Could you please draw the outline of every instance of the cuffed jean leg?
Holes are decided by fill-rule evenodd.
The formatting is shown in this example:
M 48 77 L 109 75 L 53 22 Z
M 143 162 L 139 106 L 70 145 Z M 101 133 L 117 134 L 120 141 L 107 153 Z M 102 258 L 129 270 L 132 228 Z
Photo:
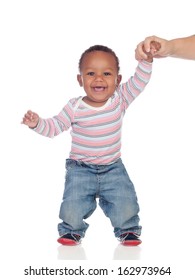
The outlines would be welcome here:
M 139 207 L 136 194 L 134 187 L 121 160 L 120 160 L 112 165 L 107 167 L 109 169 L 106 173 L 102 173 L 102 177 L 100 177 L 100 186 L 99 202 L 100 206 L 103 210 L 106 216 L 109 217 L 111 222 L 114 229 L 115 236 L 118 237 L 122 234 L 128 232 L 133 232 L 140 236 L 141 232 L 141 226 L 139 226 L 139 217 L 138 215 L 139 211 Z
M 72 160 L 67 160 L 66 169 L 67 170 L 65 184 L 65 188 L 63 197 L 63 201 L 61 205 L 59 217 L 64 221 L 58 224 L 58 229 L 60 237 L 61 236 L 67 233 L 73 233 L 78 234 L 83 237 L 84 237 L 86 231 L 89 225 L 83 220 L 87 218 L 93 213 L 96 208 L 96 194 L 95 196 L 96 188 L 96 183 L 95 176 L 89 176 L 89 173 L 86 168 L 78 164 Z

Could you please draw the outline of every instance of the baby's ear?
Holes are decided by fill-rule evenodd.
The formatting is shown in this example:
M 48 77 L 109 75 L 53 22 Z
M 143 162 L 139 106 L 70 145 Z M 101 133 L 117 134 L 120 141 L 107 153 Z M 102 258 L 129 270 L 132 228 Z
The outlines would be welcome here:
M 82 77 L 79 73 L 77 76 L 77 80 L 80 86 L 82 87 L 83 86 Z
M 117 87 L 118 87 L 122 79 L 122 75 L 118 75 L 117 80 Z

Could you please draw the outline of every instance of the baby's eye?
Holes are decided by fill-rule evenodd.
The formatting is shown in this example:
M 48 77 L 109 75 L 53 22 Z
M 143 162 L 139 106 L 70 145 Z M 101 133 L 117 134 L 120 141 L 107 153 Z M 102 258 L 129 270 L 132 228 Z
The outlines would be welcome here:
M 88 72 L 87 75 L 90 76 L 94 76 L 94 72 Z
M 104 72 L 105 77 L 106 76 L 110 76 L 112 74 L 109 72 Z

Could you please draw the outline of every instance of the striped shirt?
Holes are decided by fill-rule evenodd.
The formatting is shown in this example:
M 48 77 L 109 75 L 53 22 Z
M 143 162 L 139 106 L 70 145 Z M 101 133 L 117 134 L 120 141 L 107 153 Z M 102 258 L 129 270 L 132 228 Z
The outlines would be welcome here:
M 121 137 L 122 121 L 126 110 L 131 103 L 144 89 L 150 78 L 152 70 L 152 64 L 144 61 L 140 61 L 137 67 L 134 76 L 130 77 L 128 81 L 119 85 L 119 86 L 111 98 L 107 101 L 105 105 L 101 107 L 93 107 L 85 103 L 82 99 L 83 97 L 71 98 L 59 114 L 51 118 L 45 119 L 40 118 L 37 126 L 34 130 L 40 134 L 51 138 L 56 136 L 62 132 L 71 128 L 72 143 L 69 157 L 72 159 L 92 164 L 104 165 L 114 163 L 121 155 Z

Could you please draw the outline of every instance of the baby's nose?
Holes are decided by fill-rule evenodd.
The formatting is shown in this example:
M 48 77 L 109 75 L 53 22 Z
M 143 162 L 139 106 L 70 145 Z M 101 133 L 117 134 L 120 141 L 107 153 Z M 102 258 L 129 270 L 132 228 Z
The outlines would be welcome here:
M 95 80 L 99 80 L 97 81 L 102 80 L 103 80 L 103 75 L 102 74 L 98 74 L 95 76 Z

